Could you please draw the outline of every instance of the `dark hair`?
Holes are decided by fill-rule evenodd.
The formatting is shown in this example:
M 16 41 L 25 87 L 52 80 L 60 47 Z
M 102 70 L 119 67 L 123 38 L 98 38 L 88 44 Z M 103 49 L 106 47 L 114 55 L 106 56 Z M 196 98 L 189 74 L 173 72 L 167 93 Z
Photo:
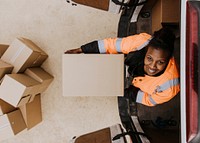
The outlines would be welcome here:
M 147 46 L 147 47 L 152 46 L 150 47 L 161 49 L 167 51 L 169 54 L 169 58 L 173 55 L 174 45 L 175 40 L 175 36 L 174 34 L 169 28 L 165 27 L 166 28 L 163 28 L 157 31 L 155 31 L 152 38 Z

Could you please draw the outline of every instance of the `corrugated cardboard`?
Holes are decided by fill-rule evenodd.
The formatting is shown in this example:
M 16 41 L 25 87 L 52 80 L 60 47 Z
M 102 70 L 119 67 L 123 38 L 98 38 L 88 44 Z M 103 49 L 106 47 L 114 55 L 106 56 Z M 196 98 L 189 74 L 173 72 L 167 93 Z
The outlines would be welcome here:
M 29 103 L 31 99 L 32 95 L 26 95 L 28 96 L 23 96 L 18 103 L 17 107 L 18 105 L 18 107 L 26 104 L 27 103 Z
M 52 76 L 47 72 L 43 69 L 38 67 L 36 68 L 30 68 L 26 69 L 25 74 L 36 80 L 41 83 L 41 86 L 39 87 L 38 92 L 41 93 L 45 91 L 53 80 L 53 76 Z
M 14 107 L 1 99 L 0 100 L 0 116 L 7 113 L 11 112 L 11 111 L 15 110 L 15 107 Z
M 22 131 L 26 129 L 26 125 L 23 118 L 21 113 L 20 110 L 16 110 L 16 111 L 11 112 L 7 114 L 5 114 L 1 116 L 0 117 L 0 141 L 2 141 L 14 136 L 15 135 Z
M 24 72 L 26 68 L 30 67 L 39 66 L 45 61 L 48 56 L 45 52 L 41 50 L 38 46 L 34 44 L 31 40 L 23 38 L 16 38 L 11 44 L 1 58 L 4 61 L 14 66 L 13 73 L 15 73 Z
M 30 129 L 38 124 L 42 121 L 41 103 L 41 95 L 39 94 L 40 95 L 36 95 L 34 99 L 31 103 L 28 103 L 24 105 L 19 107 L 21 111 L 23 116 L 28 129 Z
M 84 134 L 77 137 L 75 136 L 72 140 L 71 142 L 74 143 L 127 143 L 127 140 L 123 137 L 121 137 L 115 140 L 112 139 L 117 136 L 118 135 L 119 135 L 123 134 L 123 130 L 120 124 L 115 124 L 115 125 L 94 131 L 93 131 L 89 133 Z M 130 142 L 132 143 L 132 141 Z M 130 143 L 129 141 L 128 143 Z M 134 143 L 136 143 L 135 141 Z M 148 143 L 150 143 L 149 141 Z
M 158 0 L 154 6 L 153 5 L 152 14 L 152 32 L 153 32 L 162 28 L 162 24 L 178 24 L 180 20 L 180 1 L 178 0 Z
M 36 95 L 31 95 L 31 96 L 28 102 L 29 103 L 33 101 Z
M 99 9 L 108 11 L 109 5 L 109 1 L 111 0 L 71 0 L 79 4 L 85 5 L 88 6 L 95 8 L 98 8 Z
M 0 44 L 0 58 L 4 53 L 7 49 L 8 49 L 9 45 L 4 44 Z
M 11 65 L 1 60 L 0 61 L 0 81 L 4 76 L 6 74 L 10 74 L 12 71 L 14 67 Z
M 62 64 L 63 92 L 63 96 L 123 96 L 124 86 L 124 55 L 122 54 L 69 54 L 65 54 L 64 56 L 63 54 Z
M 34 95 L 38 93 L 37 89 L 38 89 L 41 84 L 39 82 L 24 74 L 6 74 L 3 79 L 2 83 L 0 87 L 0 98 L 5 101 L 14 106 L 15 107 L 21 106 L 22 105 L 28 102 L 25 101 L 29 101 L 32 94 L 33 95 Z
M 20 40 L 28 46 L 31 47 L 37 51 L 37 49 L 40 53 L 40 56 L 38 57 L 37 58 L 33 63 L 34 64 L 30 67 L 36 67 L 41 66 L 44 61 L 48 58 L 48 56 L 43 50 L 30 40 L 26 38 L 20 38 Z

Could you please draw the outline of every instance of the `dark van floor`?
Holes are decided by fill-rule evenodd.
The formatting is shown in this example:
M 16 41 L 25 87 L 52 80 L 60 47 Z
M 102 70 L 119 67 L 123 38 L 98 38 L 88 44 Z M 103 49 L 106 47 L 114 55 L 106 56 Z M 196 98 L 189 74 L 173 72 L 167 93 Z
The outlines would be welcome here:
M 138 113 L 140 124 L 144 131 L 150 138 L 150 142 L 153 143 L 179 143 L 180 127 L 180 98 L 179 94 L 176 96 L 170 101 L 161 105 L 158 105 L 154 107 L 149 107 L 139 104 L 138 105 Z

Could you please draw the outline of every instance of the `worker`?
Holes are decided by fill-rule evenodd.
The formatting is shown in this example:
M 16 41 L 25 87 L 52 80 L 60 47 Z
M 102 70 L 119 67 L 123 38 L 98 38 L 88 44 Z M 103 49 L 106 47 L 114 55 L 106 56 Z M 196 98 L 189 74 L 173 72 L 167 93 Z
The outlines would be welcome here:
M 162 28 L 159 30 L 154 32 L 153 36 L 146 33 L 137 34 L 122 38 L 109 38 L 107 39 L 94 41 L 83 45 L 79 48 L 68 50 L 64 53 L 67 54 L 90 53 L 111 54 L 115 54 L 122 53 L 126 55 L 125 64 L 129 66 L 128 72 L 132 80 L 132 85 L 126 88 L 125 89 L 125 94 L 124 96 L 132 100 L 133 102 L 140 103 L 147 106 L 153 106 L 164 103 L 168 101 L 174 97 L 180 90 L 179 78 L 179 74 L 175 60 L 173 55 L 175 36 L 172 31 L 168 28 Z

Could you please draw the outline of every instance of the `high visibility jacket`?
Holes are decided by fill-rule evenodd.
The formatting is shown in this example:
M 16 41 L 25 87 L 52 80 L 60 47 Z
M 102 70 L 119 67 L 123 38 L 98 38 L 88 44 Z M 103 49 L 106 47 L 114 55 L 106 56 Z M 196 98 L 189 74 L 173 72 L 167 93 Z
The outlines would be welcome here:
M 180 90 L 179 79 L 179 73 L 174 58 L 172 57 L 169 61 L 169 62 L 165 70 L 161 75 L 157 76 L 149 76 L 147 75 L 139 77 L 135 77 L 132 82 L 132 84 L 140 89 L 137 94 L 136 101 L 136 102 L 149 106 L 155 106 L 156 104 L 160 104 L 168 101 L 174 97 Z M 89 53 L 95 52 L 113 54 L 121 53 L 128 54 L 129 52 L 139 50 L 146 46 L 149 42 L 152 36 L 146 33 L 142 33 L 140 34 L 131 36 L 123 38 L 110 38 L 102 40 L 96 41 L 96 45 L 94 42 L 91 44 L 87 44 L 81 47 L 84 52 Z M 93 45 L 94 49 L 91 48 L 91 45 Z
M 137 94 L 136 101 L 136 102 L 141 103 L 148 106 L 155 106 L 156 104 L 160 104 L 168 101 L 174 97 L 180 90 L 179 79 L 179 74 L 174 58 L 171 58 L 168 64 L 166 69 L 165 69 L 164 73 L 159 76 L 150 76 L 146 75 L 143 77 L 135 77 L 132 82 L 134 86 L 139 88 L 140 89 Z

